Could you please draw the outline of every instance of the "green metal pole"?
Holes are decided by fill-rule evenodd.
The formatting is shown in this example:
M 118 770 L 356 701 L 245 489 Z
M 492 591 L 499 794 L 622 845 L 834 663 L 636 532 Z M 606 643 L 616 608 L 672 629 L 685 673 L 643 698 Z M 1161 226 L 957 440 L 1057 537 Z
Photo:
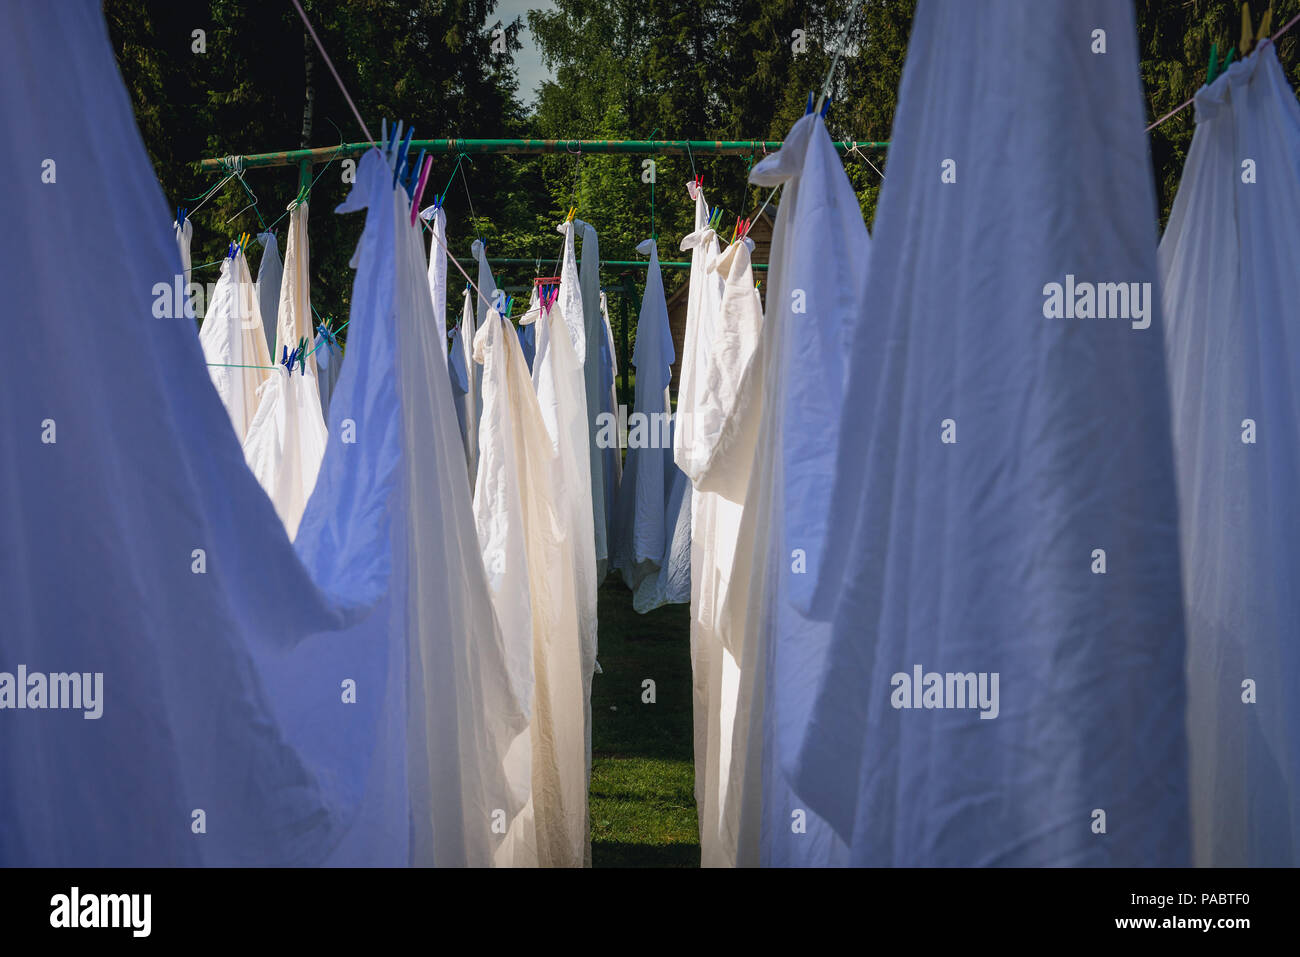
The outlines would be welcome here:
M 412 141 L 409 148 L 436 154 L 479 154 L 502 153 L 527 154 L 566 153 L 575 155 L 583 153 L 630 154 L 741 154 L 776 151 L 782 147 L 782 141 L 722 141 L 706 140 L 672 141 L 644 140 L 557 140 L 535 139 L 437 139 Z M 314 163 L 324 163 L 336 157 L 359 157 L 377 144 L 361 142 L 325 147 L 248 155 L 210 158 L 199 161 L 199 168 L 205 172 L 217 172 L 231 168 L 240 160 L 244 169 L 298 164 L 305 160 Z M 888 142 L 835 141 L 835 149 L 842 151 L 857 148 L 888 149 Z

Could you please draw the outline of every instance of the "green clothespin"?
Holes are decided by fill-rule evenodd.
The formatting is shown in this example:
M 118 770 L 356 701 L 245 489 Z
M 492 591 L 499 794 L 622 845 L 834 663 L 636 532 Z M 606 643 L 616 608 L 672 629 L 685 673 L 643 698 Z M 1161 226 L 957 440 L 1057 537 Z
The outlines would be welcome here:
M 1213 43 L 1211 47 L 1209 63 L 1207 73 L 1206 85 L 1212 84 L 1218 73 L 1218 54 L 1217 43 Z
M 298 349 L 299 354 L 298 357 L 300 374 L 305 374 L 305 359 L 307 355 L 307 341 L 306 337 L 300 337 Z

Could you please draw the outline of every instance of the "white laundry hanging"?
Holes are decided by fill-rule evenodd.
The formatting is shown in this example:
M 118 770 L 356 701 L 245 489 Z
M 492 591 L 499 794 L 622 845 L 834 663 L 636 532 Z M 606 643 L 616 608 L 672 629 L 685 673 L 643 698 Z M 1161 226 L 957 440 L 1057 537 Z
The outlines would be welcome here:
M 1300 406 L 1295 379 L 1300 373 L 1300 339 L 1293 325 L 1300 284 L 1294 258 L 1300 246 L 1300 108 L 1270 42 L 1196 93 L 1196 130 L 1159 254 L 1167 326 L 1166 347 L 1172 402 L 1174 450 L 1179 483 L 1184 589 L 1187 612 L 1188 724 L 1193 863 L 1199 866 L 1297 866 L 1300 858 L 1300 649 L 1295 640 L 1300 613 L 1297 488 L 1300 484 Z
M 0 157 L 0 172 L 15 181 L 47 155 L 75 155 L 77 144 L 98 143 L 95 177 L 70 176 L 55 190 L 15 190 L 6 203 L 18 220 L 38 224 L 0 260 L 0 279 L 17 314 L 51 316 L 52 322 L 18 324 L 15 349 L 0 350 L 0 376 L 11 389 L 0 421 L 0 592 L 6 596 L 5 661 L 103 675 L 98 718 L 27 713 L 26 732 L 3 737 L 4 786 L 0 790 L 0 845 L 10 866 L 279 866 L 491 863 L 493 809 L 513 810 L 492 766 L 525 723 L 509 691 L 465 484 L 452 481 L 463 464 L 447 395 L 437 392 L 431 311 L 415 295 L 424 278 L 418 239 L 402 220 L 408 201 L 375 151 L 360 160 L 355 191 L 372 197 L 358 258 L 348 362 L 333 402 L 356 425 L 354 443 L 330 442 L 295 542 L 291 545 L 227 424 L 229 416 L 212 389 L 194 387 L 205 358 L 187 320 L 139 321 L 142 291 L 172 280 L 178 264 L 174 240 L 156 225 L 165 201 L 138 132 L 99 4 L 15 1 L 0 36 L 0 64 L 29 97 L 0 97 L 0 131 L 13 147 Z M 101 233 L 61 228 L 59 223 L 111 223 L 128 257 L 104 257 Z M 97 363 L 33 363 L 29 357 L 70 355 L 96 340 Z M 41 265 L 66 258 L 80 265 L 56 275 Z M 407 256 L 398 267 L 394 238 L 408 230 Z M 86 482 L 87 474 L 135 477 L 131 482 Z M 206 811 L 207 833 L 195 835 L 196 807 Z M 77 70 L 45 71 L 48 63 L 76 63 Z M 67 601 L 67 582 L 78 582 L 78 601 Z
M 181 258 L 184 287 L 187 291 L 191 278 L 191 249 L 193 228 L 192 221 L 187 217 L 183 223 L 173 222 L 177 247 Z
M 691 573 L 690 569 L 692 489 L 691 484 L 667 456 L 667 461 L 673 471 L 665 479 L 666 500 L 663 510 L 664 530 L 666 549 L 660 565 L 641 579 L 633 594 L 633 609 L 641 615 L 667 604 L 688 604 L 690 600 Z
M 845 346 L 850 329 L 863 318 L 859 284 L 869 265 L 869 240 L 858 203 L 820 117 L 807 116 L 793 126 L 780 151 L 762 160 L 751 173 L 751 183 L 784 187 L 770 250 L 769 307 L 758 346 L 737 380 L 729 351 L 747 352 L 750 348 L 734 327 L 715 344 L 721 362 L 699 384 L 704 400 L 691 423 L 699 438 L 701 485 L 743 503 L 729 585 L 722 592 L 717 620 L 725 685 L 733 664 L 739 676 L 720 819 L 728 851 L 734 846 L 738 865 L 832 865 L 846 862 L 847 847 L 815 810 L 798 801 L 782 758 L 783 737 L 801 730 L 812 693 L 807 676 L 821 666 L 830 624 L 807 612 L 807 597 L 831 521 L 828 499 L 834 476 L 835 447 L 844 410 Z M 752 309 L 750 287 L 733 287 L 725 309 L 742 314 Z M 749 471 L 725 453 L 731 447 L 756 450 Z M 806 829 L 794 835 L 787 821 L 799 811 Z
M 590 694 L 597 653 L 597 588 L 588 447 L 589 438 L 582 365 L 574 339 L 581 341 L 584 331 L 573 237 L 573 223 L 565 222 L 556 227 L 564 236 L 560 284 L 555 301 L 548 313 L 537 318 L 537 349 L 531 374 L 543 418 L 557 457 L 553 485 L 557 510 L 564 520 L 564 534 L 568 547 L 568 561 L 575 571 L 579 631 L 581 636 L 583 696 L 586 712 L 586 743 L 588 775 L 591 749 Z
M 737 714 L 741 674 L 736 654 L 723 646 L 721 616 L 733 578 L 746 483 L 720 480 L 749 470 L 755 455 L 753 431 L 746 444 L 722 440 L 741 413 L 742 382 L 756 352 L 763 315 L 754 285 L 750 260 L 752 241 L 735 242 L 720 257 L 702 193 L 693 182 L 687 186 L 696 200 L 696 231 L 683 240 L 683 248 L 693 248 L 693 261 L 683 363 L 676 435 L 678 460 L 685 463 L 693 485 L 691 533 L 691 638 L 696 786 L 702 866 L 735 866 L 737 858 L 742 761 L 732 761 L 733 731 L 737 721 L 747 729 L 750 716 Z M 688 414 L 680 410 L 688 393 L 693 400 Z M 758 405 L 762 396 L 750 394 L 745 399 Z
M 351 419 L 359 437 L 375 428 L 393 434 L 399 454 L 397 505 L 404 509 L 390 520 L 393 573 L 386 604 L 390 666 L 406 671 L 404 693 L 393 687 L 396 700 L 406 700 L 404 770 L 410 812 L 411 863 L 486 866 L 491 864 L 501 836 L 492 830 L 500 810 L 508 823 L 521 811 L 504 773 L 508 748 L 528 724 L 507 675 L 505 642 L 491 605 L 449 389 L 437 352 L 442 342 L 434 321 L 420 228 L 410 222 L 410 201 L 404 190 L 391 188 L 392 170 L 376 151 L 366 154 L 343 212 L 367 207 L 350 323 L 349 358 L 331 404 L 335 424 Z M 305 553 L 326 558 L 335 541 L 334 517 L 325 513 L 319 490 L 311 499 L 296 543 Z M 349 482 L 365 485 L 354 451 L 344 442 L 330 442 L 317 486 L 331 478 L 345 489 Z M 358 352 L 358 326 L 396 328 L 396 335 Z M 314 530 L 313 552 L 307 553 L 303 537 Z
M 761 336 L 763 305 L 754 282 L 751 258 L 755 243 L 747 236 L 708 262 L 706 269 L 724 280 L 723 292 L 712 319 L 707 358 L 703 368 L 695 370 L 700 391 L 692 411 L 692 453 L 690 457 L 696 486 L 743 502 L 748 486 L 748 464 L 757 436 L 758 415 L 744 408 L 746 374 L 754 375 L 752 367 Z M 862 238 L 864 251 L 869 247 L 865 234 Z
M 331 343 L 319 330 L 311 350 L 317 362 L 319 381 L 319 403 L 323 419 L 328 423 L 330 400 L 332 395 L 337 386 L 343 359 L 342 347 L 336 343 Z
M 691 252 L 687 307 L 679 381 L 676 421 L 673 437 L 675 462 L 692 480 L 699 471 L 693 460 L 696 453 L 694 431 L 695 408 L 700 399 L 703 369 L 707 366 L 709 346 L 713 337 L 713 327 L 723 294 L 725 282 L 721 274 L 710 267 L 720 253 L 720 245 L 716 233 L 708 224 L 710 212 L 702 189 L 692 180 L 687 187 L 695 206 L 694 230 L 681 240 L 680 249 Z
M 584 343 L 592 344 L 585 349 L 583 365 L 587 408 L 589 417 L 589 448 L 597 582 L 604 580 L 609 560 L 609 536 L 605 473 L 608 449 L 600 446 L 598 418 L 602 409 L 602 348 L 598 347 L 604 336 L 599 272 L 600 256 L 597 232 L 590 224 L 574 221 L 581 230 L 582 244 L 580 283 L 584 317 Z
M 256 236 L 263 247 L 256 284 L 260 310 L 268 347 L 276 360 L 280 358 L 276 351 L 276 330 L 279 313 L 279 303 L 283 278 L 283 264 L 279 254 L 277 241 L 273 231 L 268 230 Z
M 221 272 L 201 327 L 199 337 L 211 381 L 226 408 L 238 439 L 242 445 L 258 406 L 260 388 L 269 376 L 271 360 L 266 347 L 255 289 L 244 254 L 241 248 L 233 258 L 226 258 L 221 265 Z
M 291 373 L 282 365 L 278 365 L 261 389 L 260 402 L 243 444 L 244 453 L 251 470 L 270 498 L 291 540 L 295 537 L 300 520 L 316 481 L 327 438 L 317 386 L 312 378 L 299 372 Z
M 479 293 L 474 295 L 475 311 L 472 324 L 465 329 L 466 366 L 467 374 L 472 381 L 471 391 L 475 397 L 473 434 L 477 437 L 478 419 L 481 415 L 481 389 L 482 367 L 472 359 L 474 337 L 478 328 L 485 320 L 490 311 L 503 303 L 504 293 L 497 290 L 486 252 L 486 243 L 477 238 L 471 245 L 471 253 L 478 263 L 477 282 Z M 476 472 L 477 440 L 471 444 L 471 480 Z
M 632 362 L 637 371 L 634 408 L 629 418 L 628 453 L 617 504 L 613 566 L 620 570 L 626 584 L 634 593 L 634 608 L 641 614 L 667 603 L 688 603 L 690 592 L 690 484 L 673 460 L 669 388 L 674 352 L 656 244 L 652 238 L 639 244 L 637 251 L 650 258 Z
M 471 489 L 477 473 L 479 402 L 481 377 L 473 373 L 472 344 L 476 320 L 472 301 L 473 291 L 467 286 L 464 296 L 461 319 L 453 332 L 448 358 L 448 366 L 454 404 L 468 466 Z
M 612 531 L 618 491 L 622 475 L 622 453 L 618 433 L 618 404 L 616 384 L 617 372 L 617 356 L 609 317 L 606 293 L 601 292 L 599 301 L 604 333 L 600 337 L 601 351 L 600 410 L 606 417 L 604 421 L 612 424 L 613 434 L 605 439 L 602 449 L 604 455 L 603 476 L 605 485 L 604 506 L 606 524 L 612 536 Z
M 531 728 L 513 744 L 506 764 L 514 789 L 530 798 L 497 852 L 497 864 L 512 866 L 581 866 L 589 859 L 584 692 L 575 571 L 564 535 L 566 521 L 551 484 L 558 462 L 511 322 L 493 311 L 475 335 L 475 358 L 483 367 L 483 407 L 480 432 L 479 468 L 474 495 L 474 515 L 493 600 L 507 645 L 507 669 L 520 700 L 528 704 Z
M 692 677 L 694 784 L 702 867 L 734 863 L 736 852 L 727 853 L 719 843 L 719 760 L 722 728 L 734 723 L 734 694 L 727 703 L 721 700 L 721 660 L 708 552 L 713 546 L 717 494 L 699 492 L 696 479 L 693 419 L 704 368 L 707 364 L 712 330 L 723 293 L 723 278 L 712 266 L 719 252 L 715 231 L 709 226 L 709 208 L 701 188 L 692 179 L 686 187 L 695 204 L 694 231 L 682 239 L 681 250 L 691 250 L 687 307 L 674 434 L 674 460 L 693 483 L 691 506 L 691 602 L 690 641 Z
M 288 234 L 276 323 L 276 342 L 273 354 L 276 361 L 281 361 L 285 349 L 292 353 L 302 338 L 309 344 L 314 338 L 310 293 L 310 282 L 308 228 L 308 203 L 304 200 L 296 203 L 289 214 Z M 307 372 L 315 379 L 317 373 L 315 357 L 311 356 L 306 360 Z
M 807 551 L 807 575 L 791 574 L 790 551 L 808 540 L 798 512 L 788 512 L 771 583 L 789 589 L 798 644 L 780 642 L 771 663 L 784 717 L 768 730 L 768 744 L 799 796 L 849 843 L 851 864 L 922 866 L 1035 865 L 1177 866 L 1187 863 L 1184 654 L 1175 491 L 1156 261 L 1155 210 L 1132 6 L 1123 0 L 1038 5 L 1031 21 L 1015 0 L 970 4 L 923 2 L 916 7 L 864 293 L 854 291 L 860 271 L 822 254 L 842 243 L 840 226 L 822 214 L 797 230 L 799 266 L 770 281 L 766 322 L 831 332 L 846 376 L 825 547 Z M 1055 308 L 1074 283 L 1137 283 L 1119 318 L 1064 318 Z M 1062 70 L 1061 52 L 1103 29 L 1109 48 L 1085 69 Z M 765 852 L 791 845 L 788 808 L 764 809 Z M 974 53 L 993 39 L 1023 52 L 1011 70 Z M 823 387 L 804 367 L 793 378 L 767 380 L 770 393 Z M 807 295 L 805 316 L 788 313 L 794 280 Z M 825 179 L 807 170 L 795 208 Z M 814 134 L 829 166 L 834 155 L 820 121 Z M 829 212 L 858 215 L 852 192 Z M 809 495 L 786 476 L 786 503 Z M 833 621 L 823 654 L 816 620 Z M 796 628 L 800 618 L 813 621 L 810 644 Z M 776 446 L 798 452 L 788 428 Z M 841 323 L 843 299 L 860 305 Z M 1109 809 L 1102 838 L 1096 809 Z
M 436 327 L 442 334 L 441 340 L 444 347 L 442 353 L 445 361 L 447 356 L 446 344 L 447 278 L 446 213 L 439 206 L 427 211 L 426 219 L 431 223 L 430 230 L 432 234 L 427 275 Z

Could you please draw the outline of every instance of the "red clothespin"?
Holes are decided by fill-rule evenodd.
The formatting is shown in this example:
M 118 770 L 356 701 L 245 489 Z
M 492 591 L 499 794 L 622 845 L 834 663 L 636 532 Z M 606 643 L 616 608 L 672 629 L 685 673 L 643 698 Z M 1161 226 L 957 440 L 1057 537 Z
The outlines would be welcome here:
M 694 183 L 697 189 L 702 188 L 703 180 L 703 174 L 699 174 L 694 177 Z

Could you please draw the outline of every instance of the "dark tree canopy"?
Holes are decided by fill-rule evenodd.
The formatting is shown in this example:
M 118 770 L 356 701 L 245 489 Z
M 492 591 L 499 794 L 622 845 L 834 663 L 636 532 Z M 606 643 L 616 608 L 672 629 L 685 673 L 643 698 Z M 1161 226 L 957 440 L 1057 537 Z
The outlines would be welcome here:
M 418 136 L 436 138 L 780 139 L 803 111 L 809 90 L 821 90 L 850 4 L 842 0 L 556 0 L 528 13 L 527 21 L 502 22 L 494 0 L 304 0 L 306 8 L 373 134 L 381 116 L 414 122 Z M 364 138 L 288 1 L 180 3 L 170 0 L 106 0 L 105 9 L 119 62 L 162 187 L 174 205 L 193 205 L 216 180 L 191 165 L 201 157 L 331 145 Z M 470 238 L 484 236 L 494 257 L 542 258 L 547 275 L 560 245 L 554 226 L 571 204 L 598 229 L 605 259 L 635 259 L 634 245 L 651 233 L 651 187 L 642 179 L 644 157 L 625 155 L 476 156 L 451 183 L 447 202 L 452 253 L 470 268 Z M 835 139 L 888 140 L 916 0 L 869 0 L 858 13 L 833 77 L 829 126 Z M 1192 96 L 1205 77 L 1212 42 L 1224 53 L 1239 39 L 1241 18 L 1238 0 L 1135 0 L 1148 117 L 1153 120 Z M 726 223 L 757 208 L 765 194 L 746 184 L 746 171 L 760 156 L 656 157 L 653 226 L 666 259 L 691 226 L 692 209 L 681 186 L 695 171 L 704 174 L 710 201 L 726 210 Z M 210 198 L 196 216 L 194 263 L 219 259 L 230 237 L 278 219 L 298 189 L 294 168 L 246 172 L 259 206 L 234 182 Z M 337 161 L 320 173 L 312 193 L 313 300 L 322 314 L 346 315 L 351 282 L 347 264 L 361 227 L 358 218 L 332 215 L 346 190 Z M 1169 213 L 1195 125 L 1190 108 L 1152 132 L 1150 142 L 1162 225 Z M 522 107 L 514 63 L 523 36 L 537 45 L 556 79 L 544 84 L 531 112 Z M 845 165 L 871 222 L 881 179 L 866 159 L 850 155 Z M 1293 85 L 1300 85 L 1300 28 L 1279 41 L 1279 54 Z M 456 163 L 451 156 L 436 158 L 429 191 L 441 191 Z M 1300 11 L 1300 0 L 1276 0 L 1273 30 Z M 537 270 L 532 267 L 499 270 L 509 282 L 522 283 Z M 192 53 L 194 30 L 206 31 L 206 53 Z M 879 170 L 887 170 L 887 152 L 864 151 Z M 1268 3 L 1250 0 L 1252 22 L 1258 25 Z M 987 50 L 1015 70 L 1016 51 Z M 471 223 L 467 185 L 477 218 Z

